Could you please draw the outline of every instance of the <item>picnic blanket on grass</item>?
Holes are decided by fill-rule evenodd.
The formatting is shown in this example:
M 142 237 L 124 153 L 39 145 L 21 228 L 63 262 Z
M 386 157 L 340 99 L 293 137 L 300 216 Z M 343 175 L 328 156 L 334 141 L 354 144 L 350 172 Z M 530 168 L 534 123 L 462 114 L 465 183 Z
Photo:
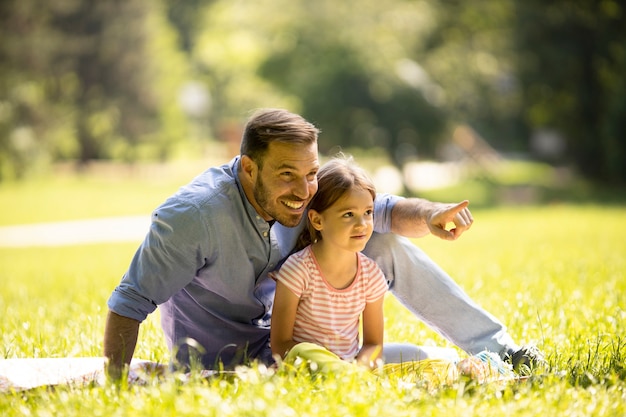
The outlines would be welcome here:
M 20 358 L 0 360 L 0 393 L 23 391 L 41 387 L 99 385 L 105 383 L 105 357 L 73 357 L 71 358 Z M 477 383 L 507 382 L 519 380 L 513 373 L 494 366 L 486 357 L 473 357 L 464 361 L 462 366 L 456 366 L 449 361 L 435 359 L 384 365 L 372 373 L 378 376 L 398 376 L 405 382 L 426 383 L 430 386 L 439 386 L 453 383 L 462 375 L 470 375 Z M 157 376 L 167 375 L 169 371 L 168 365 L 141 359 L 133 359 L 129 369 L 128 380 L 130 384 L 145 384 L 153 380 Z M 233 374 L 231 372 L 202 370 L 199 375 L 205 378 L 225 373 Z
M 70 358 L 20 358 L 0 360 L 0 393 L 15 391 L 22 391 L 46 386 L 75 385 L 102 384 L 105 380 L 105 357 L 72 357 Z M 152 375 L 165 372 L 168 366 L 140 359 L 133 359 L 129 371 L 129 382 L 135 383 L 145 381 Z

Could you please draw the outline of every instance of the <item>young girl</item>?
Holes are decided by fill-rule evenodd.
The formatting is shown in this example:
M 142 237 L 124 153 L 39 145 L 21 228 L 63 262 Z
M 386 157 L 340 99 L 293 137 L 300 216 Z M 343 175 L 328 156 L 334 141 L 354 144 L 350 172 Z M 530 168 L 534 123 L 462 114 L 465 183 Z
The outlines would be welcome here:
M 450 382 L 460 374 L 483 381 L 503 375 L 509 372 L 497 355 L 486 352 L 461 360 L 455 350 L 447 348 L 430 348 L 404 343 L 386 344 L 383 357 L 383 300 L 388 287 L 383 274 L 376 263 L 361 253 L 373 232 L 374 185 L 363 170 L 354 164 L 351 159 L 334 158 L 318 171 L 318 191 L 308 205 L 307 229 L 303 232 L 298 247 L 302 248 L 287 259 L 279 271 L 271 274 L 277 282 L 273 309 L 270 341 L 273 355 L 292 363 L 299 357 L 315 363 L 322 372 L 338 370 L 356 363 L 372 370 L 386 361 L 385 369 L 391 371 L 398 370 L 392 364 L 411 365 L 420 372 L 429 373 L 438 380 Z M 359 324 L 364 332 L 359 338 Z
M 273 354 L 283 358 L 288 353 L 292 356 L 311 356 L 331 358 L 335 355 L 342 360 L 334 364 L 356 362 L 369 368 L 375 367 L 382 356 L 383 334 L 383 299 L 388 287 L 383 274 L 376 263 L 361 253 L 373 232 L 373 216 L 375 187 L 364 171 L 353 163 L 351 159 L 336 158 L 324 165 L 318 173 L 318 190 L 309 205 L 307 228 L 301 237 L 300 248 L 305 247 L 289 257 L 278 272 L 273 275 L 277 282 L 271 330 L 271 345 Z M 362 346 L 359 347 L 359 327 L 362 315 Z

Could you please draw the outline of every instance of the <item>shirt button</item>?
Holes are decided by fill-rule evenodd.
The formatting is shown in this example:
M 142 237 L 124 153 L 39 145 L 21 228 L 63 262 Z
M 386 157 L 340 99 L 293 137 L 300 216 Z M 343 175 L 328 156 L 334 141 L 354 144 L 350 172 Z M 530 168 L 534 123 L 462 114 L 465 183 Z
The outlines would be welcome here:
M 268 236 L 268 233 L 267 232 L 263 232 L 263 236 L 266 237 Z

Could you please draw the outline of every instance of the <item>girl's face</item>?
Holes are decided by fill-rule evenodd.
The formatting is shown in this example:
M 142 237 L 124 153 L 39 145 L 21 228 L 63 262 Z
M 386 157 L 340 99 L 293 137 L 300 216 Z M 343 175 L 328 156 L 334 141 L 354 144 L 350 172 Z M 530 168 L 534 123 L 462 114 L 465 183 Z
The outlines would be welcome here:
M 373 232 L 373 197 L 368 191 L 360 189 L 354 189 L 348 191 L 330 207 L 321 213 L 310 209 L 308 215 L 312 225 L 321 233 L 323 245 L 332 245 L 340 249 L 356 252 L 363 250 Z

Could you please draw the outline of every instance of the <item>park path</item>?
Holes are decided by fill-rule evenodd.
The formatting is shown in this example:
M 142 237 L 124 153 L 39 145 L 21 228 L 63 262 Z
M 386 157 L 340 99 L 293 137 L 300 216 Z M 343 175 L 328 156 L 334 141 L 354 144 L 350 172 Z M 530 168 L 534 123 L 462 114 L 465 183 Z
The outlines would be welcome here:
M 71 221 L 5 226 L 0 227 L 0 248 L 15 247 L 44 246 L 57 246 L 81 244 L 113 242 L 141 242 L 147 233 L 150 222 L 150 216 L 125 216 Z

